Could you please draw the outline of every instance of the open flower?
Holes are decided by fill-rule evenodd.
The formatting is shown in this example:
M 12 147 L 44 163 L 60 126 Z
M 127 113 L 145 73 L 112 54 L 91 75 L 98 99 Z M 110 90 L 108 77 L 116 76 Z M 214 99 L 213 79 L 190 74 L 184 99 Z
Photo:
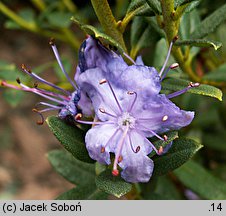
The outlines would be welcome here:
M 65 70 L 60 58 L 58 51 L 52 39 L 50 42 L 51 46 L 58 63 L 62 71 L 65 75 L 67 79 L 74 89 L 73 93 L 67 90 L 66 90 L 42 78 L 34 73 L 23 64 L 21 70 L 36 80 L 34 87 L 29 87 L 22 83 L 18 77 L 17 81 L 20 86 L 13 85 L 6 82 L 7 81 L 2 81 L 1 84 L 3 86 L 15 89 L 34 93 L 50 101 L 50 103 L 44 102 L 39 102 L 36 107 L 33 111 L 37 113 L 41 116 L 41 121 L 36 122 L 39 124 L 44 124 L 44 118 L 42 113 L 49 111 L 56 110 L 58 111 L 58 116 L 62 119 L 74 119 L 74 117 L 78 112 L 78 104 L 81 97 L 81 92 L 77 87 L 75 83 L 69 76 Z M 52 87 L 56 91 L 49 91 L 38 87 L 38 82 Z M 40 105 L 47 107 L 40 110 L 36 108 Z
M 123 170 L 121 173 L 122 178 L 129 182 L 148 182 L 152 174 L 154 165 L 153 162 L 147 155 L 153 150 L 159 155 L 165 152 L 163 148 L 158 149 L 146 138 L 155 136 L 162 140 L 167 140 L 167 137 L 158 135 L 170 130 L 177 130 L 191 123 L 195 113 L 181 110 L 173 103 L 169 99 L 186 91 L 190 88 L 199 85 L 191 83 L 186 89 L 168 95 L 160 94 L 162 77 L 166 75 L 163 68 L 161 71 L 161 75 L 152 67 L 145 66 L 140 58 L 136 61 L 134 65 L 128 66 L 125 62 L 122 57 L 102 46 L 99 41 L 89 37 L 82 46 L 80 53 L 80 63 L 78 69 L 77 82 L 83 92 L 87 94 L 92 102 L 97 121 L 93 122 L 84 121 L 80 119 L 81 115 L 77 115 L 77 122 L 91 124 L 95 125 L 87 132 L 85 139 L 87 149 L 91 158 L 103 164 L 111 164 L 110 152 L 115 154 L 112 173 L 115 176 L 119 175 L 118 164 Z M 174 68 L 175 64 L 170 67 Z

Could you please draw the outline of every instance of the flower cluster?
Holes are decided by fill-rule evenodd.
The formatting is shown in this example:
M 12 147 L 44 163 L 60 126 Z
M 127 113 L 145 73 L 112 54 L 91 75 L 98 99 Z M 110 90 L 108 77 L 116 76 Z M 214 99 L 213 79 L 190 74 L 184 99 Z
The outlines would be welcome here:
M 82 43 L 79 53 L 79 62 L 74 79 L 76 82 L 72 81 L 64 69 L 55 45 L 51 41 L 51 45 L 59 65 L 74 89 L 72 93 L 57 86 L 43 79 L 29 70 L 24 66 L 22 67 L 23 71 L 38 81 L 48 85 L 58 91 L 53 92 L 38 88 L 38 84 L 31 88 L 23 84 L 18 80 L 20 87 L 11 85 L 3 81 L 1 85 L 35 93 L 56 103 L 55 104 L 43 102 L 38 103 L 47 107 L 42 110 L 34 110 L 40 114 L 50 110 L 59 110 L 58 116 L 63 119 L 71 116 L 77 123 L 93 125 L 86 134 L 85 139 L 85 144 L 91 158 L 101 163 L 110 165 L 112 161 L 111 153 L 114 153 L 112 174 L 116 176 L 120 174 L 122 168 L 121 177 L 129 182 L 148 182 L 153 172 L 154 163 L 148 156 L 153 150 L 159 155 L 167 152 L 172 143 L 169 143 L 165 148 L 161 147 L 158 149 L 152 144 L 148 138 L 155 136 L 161 140 L 167 141 L 167 135 L 159 135 L 171 130 L 177 130 L 190 124 L 194 116 L 194 112 L 185 111 L 180 109 L 172 102 L 169 99 L 185 92 L 192 87 L 197 87 L 199 83 L 191 84 L 186 88 L 177 92 L 168 95 L 160 94 L 161 87 L 161 83 L 168 71 L 178 66 L 178 64 L 173 64 L 169 68 L 165 69 L 173 43 L 170 44 L 170 48 L 164 65 L 159 74 L 154 67 L 149 67 L 144 65 L 140 56 L 135 62 L 128 56 L 124 54 L 133 65 L 128 65 L 124 60 L 122 56 L 105 47 L 96 39 L 89 37 Z M 89 121 L 83 120 L 83 115 L 93 115 L 94 121 Z

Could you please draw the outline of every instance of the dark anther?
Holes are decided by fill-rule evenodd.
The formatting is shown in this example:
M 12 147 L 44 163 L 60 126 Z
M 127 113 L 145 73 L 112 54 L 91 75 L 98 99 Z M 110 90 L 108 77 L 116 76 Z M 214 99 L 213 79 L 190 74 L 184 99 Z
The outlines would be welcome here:
M 99 81 L 99 83 L 100 85 L 108 82 L 107 81 L 106 79 L 103 79 Z
M 104 153 L 105 152 L 105 148 L 103 147 L 101 147 L 101 153 Z
M 178 40 L 179 36 L 177 35 L 173 38 L 172 42 L 174 43 Z
M 82 118 L 82 114 L 81 113 L 77 113 L 79 114 L 75 115 L 74 119 L 75 117 L 75 120 L 80 120 Z
M 167 135 L 163 135 L 164 142 L 165 141 L 169 140 L 168 139 Z
M 38 82 L 34 82 L 34 88 L 37 88 L 38 86 Z
M 35 122 L 39 125 L 43 125 L 45 120 L 44 119 L 43 115 L 40 113 L 42 112 L 40 112 L 36 109 L 32 109 L 33 112 L 35 112 L 40 115 L 41 119 L 41 121 L 39 121 Z
M 54 46 L 55 44 L 55 39 L 54 38 L 50 38 L 49 45 Z
M 140 150 L 140 146 L 138 146 L 135 151 L 135 153 L 138 153 Z
M 19 85 L 21 82 L 19 78 L 16 79 L 16 80 Z

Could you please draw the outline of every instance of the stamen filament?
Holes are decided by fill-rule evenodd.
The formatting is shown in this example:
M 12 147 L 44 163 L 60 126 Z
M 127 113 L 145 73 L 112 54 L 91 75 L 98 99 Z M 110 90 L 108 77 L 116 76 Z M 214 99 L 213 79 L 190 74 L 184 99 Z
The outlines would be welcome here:
M 169 47 L 165 61 L 162 68 L 161 67 L 161 71 L 159 73 L 160 78 L 161 77 L 163 73 L 163 72 L 165 69 L 167 63 L 169 59 L 172 48 L 173 45 L 178 38 L 179 37 L 175 37 L 171 42 Z
M 127 53 L 123 52 L 123 55 L 135 65 L 136 63 Z
M 114 161 L 113 168 L 112 174 L 113 172 L 113 174 L 117 173 L 117 166 L 119 159 L 119 158 L 121 155 L 122 148 L 126 138 L 129 128 L 129 124 L 127 123 L 126 122 L 126 127 L 120 140 L 118 146 Z
M 101 84 L 108 83 L 108 85 L 110 89 L 117 104 L 119 109 L 121 112 L 122 114 L 123 111 L 120 105 L 115 93 L 110 83 L 110 82 L 105 79 L 103 81 L 102 79 L 99 83 Z
M 201 84 L 197 83 L 193 83 L 191 82 L 187 87 L 183 89 L 167 95 L 166 96 L 168 99 L 179 96 L 180 95 L 186 92 L 190 89 L 194 87 L 197 87 Z
M 46 80 L 45 80 L 36 74 L 29 70 L 28 70 L 24 64 L 22 64 L 21 69 L 22 67 L 22 71 L 23 71 L 35 79 L 54 88 L 65 93 L 65 94 L 70 95 L 70 92 L 65 90 L 66 89 L 63 89 L 50 82 L 49 82 Z
M 180 65 L 178 63 L 174 63 L 168 67 L 163 74 L 161 78 L 161 81 L 165 78 L 169 71 L 174 69 L 178 67 Z
M 110 143 L 117 133 L 118 133 L 119 129 L 116 129 L 112 136 L 110 137 L 106 144 L 102 147 L 102 152 L 103 150 L 102 154 L 105 150 L 105 149 Z
M 152 148 L 156 153 L 157 155 L 161 155 L 160 151 L 162 150 L 160 149 L 161 150 L 157 150 L 155 146 L 150 142 L 151 141 L 147 139 L 140 130 L 137 129 L 137 131 L 139 134 L 140 135 L 150 144 Z
M 105 111 L 105 109 L 101 108 L 99 108 L 99 110 L 100 112 L 108 115 L 114 118 L 116 118 L 118 117 L 110 113 Z
M 45 93 L 38 92 L 40 91 L 35 88 L 31 88 L 21 83 L 19 79 L 17 79 L 18 84 L 21 85 L 22 89 L 22 90 L 35 93 L 36 94 L 48 99 L 60 104 L 67 105 L 67 103 L 63 101 L 59 100 L 44 94 Z
M 152 130 L 147 128 L 142 125 L 142 127 L 146 130 L 150 132 L 159 139 L 163 141 L 165 141 L 165 139 L 160 136 Z
M 42 105 L 46 106 L 57 109 L 62 109 L 62 107 L 51 104 L 44 102 L 40 102 L 36 104 L 36 108 L 38 105 Z
M 130 145 L 131 148 L 134 153 L 138 153 L 140 150 L 140 146 L 137 146 L 135 150 L 134 149 L 132 142 L 131 136 L 128 132 L 128 134 Z
M 134 99 L 129 109 L 128 108 L 128 112 L 131 112 L 134 106 L 137 99 L 137 93 L 132 91 L 130 91 L 126 93 L 130 95 L 135 95 Z
M 89 124 L 94 125 L 92 124 L 99 125 L 109 124 L 113 124 L 115 123 L 110 121 L 102 122 L 88 121 L 78 120 L 80 119 L 75 119 L 76 122 L 85 124 Z
M 77 86 L 75 84 L 71 79 L 65 70 L 60 58 L 60 56 L 58 52 L 57 48 L 53 41 L 54 40 L 50 41 L 50 46 L 51 44 L 52 49 L 57 60 L 58 64 L 60 67 L 62 71 L 65 75 L 68 80 L 75 89 L 77 90 Z

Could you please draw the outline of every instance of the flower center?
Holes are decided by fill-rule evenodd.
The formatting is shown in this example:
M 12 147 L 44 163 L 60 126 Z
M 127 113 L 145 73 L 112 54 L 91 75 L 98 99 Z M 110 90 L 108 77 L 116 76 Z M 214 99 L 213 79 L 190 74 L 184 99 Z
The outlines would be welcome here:
M 125 113 L 121 113 L 123 114 L 119 117 L 117 122 L 119 127 L 122 128 L 126 128 L 124 127 L 128 125 L 130 129 L 135 128 L 136 119 L 127 112 L 123 112 Z

